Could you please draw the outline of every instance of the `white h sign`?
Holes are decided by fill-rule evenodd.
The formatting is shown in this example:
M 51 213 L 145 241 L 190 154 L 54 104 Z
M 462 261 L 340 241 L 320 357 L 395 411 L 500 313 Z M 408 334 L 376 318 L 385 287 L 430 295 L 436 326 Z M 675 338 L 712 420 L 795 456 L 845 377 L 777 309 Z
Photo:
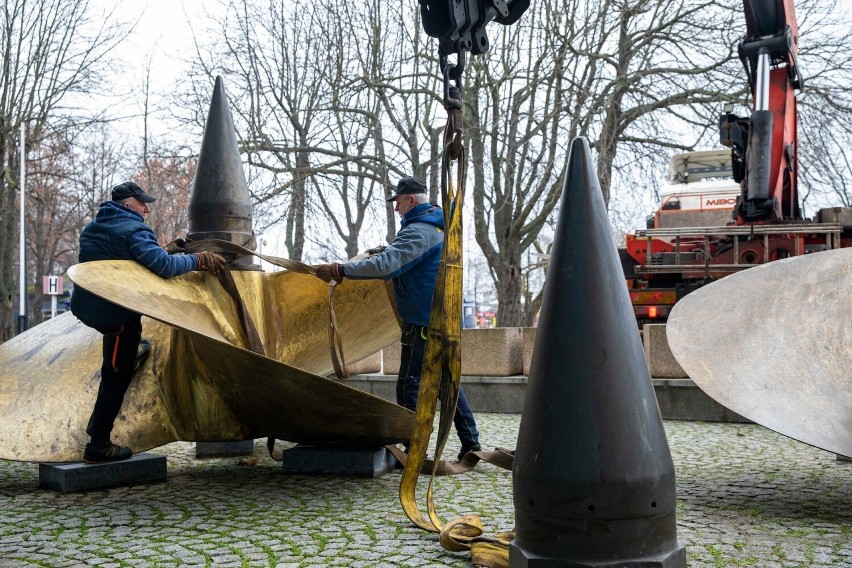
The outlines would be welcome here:
M 63 277 L 61 276 L 49 275 L 51 276 L 43 276 L 43 294 L 48 295 L 62 295 L 63 291 Z
M 63 276 L 49 275 L 51 276 L 43 276 L 43 294 L 51 296 L 51 318 L 56 317 L 57 307 L 57 296 L 62 295 L 64 291 L 63 284 Z

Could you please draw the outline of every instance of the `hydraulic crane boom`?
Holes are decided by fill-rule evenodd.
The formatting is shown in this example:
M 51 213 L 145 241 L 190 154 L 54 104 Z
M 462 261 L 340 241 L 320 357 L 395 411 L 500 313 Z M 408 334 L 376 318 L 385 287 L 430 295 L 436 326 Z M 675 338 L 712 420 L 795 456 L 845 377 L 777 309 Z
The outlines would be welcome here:
M 804 87 L 797 61 L 798 29 L 792 0 L 744 0 L 744 10 L 747 28 L 746 36 L 737 48 L 747 76 L 753 97 L 753 111 L 750 117 L 738 117 L 728 111 L 720 117 L 721 144 L 731 147 L 735 182 L 741 183 L 742 193 L 737 202 L 734 214 L 737 224 L 801 219 L 797 188 L 797 118 L 795 90 Z
M 803 220 L 797 186 L 798 164 L 796 91 L 804 85 L 797 59 L 798 29 L 792 0 L 743 0 L 746 34 L 737 47 L 753 99 L 752 113 L 742 118 L 727 109 L 720 117 L 720 142 L 730 148 L 730 158 L 714 152 L 694 152 L 673 157 L 672 170 L 663 202 L 647 228 L 628 236 L 620 255 L 638 324 L 665 321 L 672 306 L 690 292 L 710 282 L 742 270 L 781 259 L 852 246 L 852 207 L 821 208 L 813 219 Z M 733 206 L 727 222 L 720 218 L 720 211 L 731 201 Z M 725 169 L 736 183 L 725 183 Z

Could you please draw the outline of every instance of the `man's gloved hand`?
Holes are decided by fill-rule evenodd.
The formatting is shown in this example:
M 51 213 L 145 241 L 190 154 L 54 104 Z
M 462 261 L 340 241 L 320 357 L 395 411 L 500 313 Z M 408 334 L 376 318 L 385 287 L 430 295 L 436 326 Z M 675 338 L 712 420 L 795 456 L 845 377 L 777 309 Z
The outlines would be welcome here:
M 220 273 L 227 263 L 226 259 L 222 256 L 216 253 L 209 251 L 202 251 L 195 253 L 198 259 L 198 270 L 205 270 L 216 276 Z
M 323 264 L 315 267 L 315 272 L 316 276 L 326 282 L 334 280 L 338 283 L 342 282 L 344 277 L 341 270 L 341 265 L 338 263 L 332 263 L 330 264 Z
M 185 240 L 181 238 L 177 238 L 166 244 L 163 248 L 169 254 L 173 254 L 181 252 L 185 252 L 185 248 L 186 244 Z
M 366 250 L 365 253 L 368 254 L 373 255 L 381 253 L 385 251 L 387 247 L 386 245 L 380 245 Z

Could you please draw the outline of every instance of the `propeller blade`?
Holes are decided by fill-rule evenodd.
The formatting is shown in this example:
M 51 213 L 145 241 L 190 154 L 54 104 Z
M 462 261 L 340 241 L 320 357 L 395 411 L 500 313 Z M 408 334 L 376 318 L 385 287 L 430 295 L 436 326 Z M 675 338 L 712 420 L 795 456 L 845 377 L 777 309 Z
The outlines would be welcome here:
M 667 335 L 672 353 L 690 378 L 713 399 L 745 417 L 772 430 L 819 448 L 852 457 L 852 249 L 846 248 L 783 259 L 737 273 L 694 291 L 676 304 L 668 320 Z

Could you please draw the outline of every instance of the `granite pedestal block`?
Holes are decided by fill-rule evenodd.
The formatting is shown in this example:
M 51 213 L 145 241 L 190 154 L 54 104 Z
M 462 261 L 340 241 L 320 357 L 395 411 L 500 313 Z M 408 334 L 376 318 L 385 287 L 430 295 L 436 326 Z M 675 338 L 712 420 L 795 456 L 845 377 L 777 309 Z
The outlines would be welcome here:
M 365 358 L 355 362 L 347 362 L 347 371 L 351 374 L 364 374 L 381 372 L 382 368 L 382 351 L 379 351 Z
M 165 480 L 167 475 L 167 461 L 165 456 L 147 453 L 139 453 L 126 460 L 90 464 L 82 462 L 68 463 L 39 463 L 39 486 L 61 492 L 71 492 L 161 481 Z
M 228 457 L 252 455 L 254 452 L 254 439 L 231 442 L 196 442 L 196 458 Z
M 461 369 L 461 374 L 471 376 L 491 376 L 500 377 L 520 375 L 523 371 L 523 328 L 517 327 L 501 327 L 497 328 L 467 329 L 461 331 L 461 348 L 462 352 Z
M 537 331 L 537 327 L 524 327 L 522 330 L 522 345 L 523 351 L 522 362 L 522 374 L 528 376 L 530 370 Z
M 662 418 L 666 420 L 696 420 L 718 422 L 737 422 L 750 423 L 748 419 L 728 409 L 711 398 L 690 379 L 655 379 L 652 380 Z M 521 413 L 528 382 L 527 376 L 493 377 L 462 376 L 462 384 L 474 414 L 481 412 L 496 413 Z M 391 402 L 395 402 L 396 377 L 382 374 L 354 375 L 347 380 L 347 385 L 380 397 Z
M 395 464 L 395 458 L 383 447 L 342 447 L 298 445 L 283 451 L 283 458 L 282 465 L 284 473 L 312 474 L 348 475 L 367 478 L 377 477 L 393 469 Z
M 643 344 L 645 351 L 645 357 L 648 364 L 651 377 L 656 378 L 689 378 L 672 354 L 668 344 L 665 324 L 645 324 L 643 331 Z
M 750 420 L 727 408 L 710 397 L 703 391 L 690 379 L 663 379 L 653 378 L 653 383 L 658 404 L 662 418 L 669 420 L 699 420 L 713 422 L 729 422 L 750 423 Z
M 401 362 L 401 344 L 398 340 L 396 343 L 386 348 L 382 352 L 382 368 L 384 374 L 393 375 L 398 375 Z
M 524 360 L 523 328 L 506 327 L 502 328 L 464 329 L 461 333 L 461 374 L 467 376 L 514 376 L 522 373 Z M 391 375 L 398 375 L 401 359 L 401 344 L 398 342 L 383 350 L 383 373 Z

